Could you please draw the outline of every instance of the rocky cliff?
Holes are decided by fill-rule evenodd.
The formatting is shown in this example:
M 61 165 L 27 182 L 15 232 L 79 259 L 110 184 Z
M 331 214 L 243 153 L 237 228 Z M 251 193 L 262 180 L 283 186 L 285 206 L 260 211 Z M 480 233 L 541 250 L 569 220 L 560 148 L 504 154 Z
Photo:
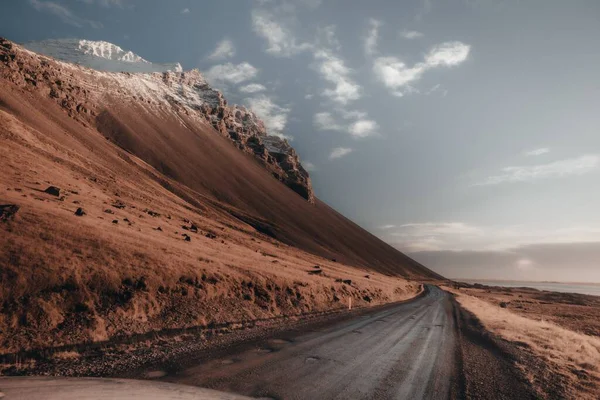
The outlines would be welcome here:
M 145 107 L 153 113 L 167 113 L 191 117 L 200 123 L 210 124 L 215 130 L 232 141 L 241 151 L 252 155 L 276 178 L 308 201 L 314 204 L 314 195 L 309 175 L 300 162 L 298 155 L 285 139 L 269 135 L 264 124 L 250 109 L 235 105 L 228 105 L 221 92 L 211 87 L 197 69 L 187 72 L 123 73 L 100 71 L 69 63 L 59 61 L 30 51 L 5 39 L 0 38 L 0 61 L 5 65 L 1 70 L 2 77 L 26 90 L 42 92 L 55 101 L 73 118 L 86 125 L 96 126 L 102 133 L 107 119 L 111 118 L 111 103 L 116 102 L 135 102 L 137 106 Z

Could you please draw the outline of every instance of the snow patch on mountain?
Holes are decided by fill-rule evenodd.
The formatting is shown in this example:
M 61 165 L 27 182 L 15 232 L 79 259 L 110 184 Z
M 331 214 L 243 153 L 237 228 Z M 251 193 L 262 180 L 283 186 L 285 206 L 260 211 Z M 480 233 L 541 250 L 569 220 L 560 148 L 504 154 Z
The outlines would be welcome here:
M 36 53 L 46 55 L 65 62 L 77 64 L 100 71 L 115 72 L 145 73 L 173 71 L 174 72 L 182 72 L 182 68 L 179 63 L 169 64 L 163 64 L 153 63 L 148 61 L 131 51 L 127 51 L 116 45 L 105 41 L 95 41 L 75 39 L 49 39 L 41 41 L 24 43 L 24 47 Z

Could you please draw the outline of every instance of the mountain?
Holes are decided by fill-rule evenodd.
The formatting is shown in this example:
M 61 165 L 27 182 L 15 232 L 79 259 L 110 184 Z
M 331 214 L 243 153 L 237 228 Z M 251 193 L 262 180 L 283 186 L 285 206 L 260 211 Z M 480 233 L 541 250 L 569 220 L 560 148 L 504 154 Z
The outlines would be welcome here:
M 319 312 L 344 307 L 347 296 L 359 307 L 403 299 L 415 295 L 419 281 L 441 277 L 370 234 L 315 197 L 309 178 L 293 148 L 284 140 L 268 134 L 264 125 L 250 109 L 227 104 L 221 93 L 211 88 L 199 72 L 119 73 L 95 70 L 39 55 L 9 41 L 0 40 L 0 190 L 0 352 L 94 341 L 147 332 Z
M 49 39 L 47 40 L 24 43 L 23 47 L 34 52 L 51 57 L 55 59 L 91 68 L 99 71 L 141 73 L 162 72 L 172 71 L 177 72 L 181 72 L 182 68 L 179 63 L 171 64 L 156 64 L 148 61 L 130 51 L 126 51 L 114 44 L 102 41 L 94 41 L 75 39 Z

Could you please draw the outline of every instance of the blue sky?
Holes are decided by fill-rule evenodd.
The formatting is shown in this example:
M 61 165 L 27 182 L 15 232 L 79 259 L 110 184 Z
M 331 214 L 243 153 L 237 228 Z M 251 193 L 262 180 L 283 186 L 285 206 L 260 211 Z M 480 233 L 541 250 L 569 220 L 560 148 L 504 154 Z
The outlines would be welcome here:
M 600 80 L 597 71 L 600 60 L 600 4 L 596 1 L 434 1 L 271 0 L 202 2 L 189 0 L 161 1 L 121 0 L 5 0 L 0 18 L 0 34 L 18 42 L 55 38 L 79 38 L 110 41 L 155 63 L 180 62 L 185 69 L 199 68 L 215 86 L 223 90 L 230 101 L 249 105 L 263 116 L 272 132 L 287 136 L 311 170 L 316 195 L 370 231 L 450 277 L 468 277 L 600 281 L 600 213 L 596 212 L 600 201 L 600 112 Z

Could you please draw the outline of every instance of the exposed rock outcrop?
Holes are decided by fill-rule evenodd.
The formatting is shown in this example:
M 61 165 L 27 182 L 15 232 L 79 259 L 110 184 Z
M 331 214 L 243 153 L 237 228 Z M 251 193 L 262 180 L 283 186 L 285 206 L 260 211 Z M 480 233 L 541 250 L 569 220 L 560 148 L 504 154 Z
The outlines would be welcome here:
M 133 101 L 140 106 L 162 111 L 196 117 L 199 121 L 208 123 L 219 133 L 230 140 L 241 150 L 254 156 L 272 175 L 308 201 L 314 204 L 314 195 L 309 174 L 302 166 L 296 152 L 285 139 L 269 135 L 263 122 L 250 110 L 242 106 L 228 104 L 221 92 L 211 87 L 199 71 L 151 73 L 124 73 L 102 72 L 76 65 L 58 61 L 29 51 L 5 39 L 0 38 L 0 63 L 4 64 L 0 71 L 2 77 L 28 90 L 41 91 L 59 104 L 73 118 L 83 123 L 93 125 L 97 116 L 104 112 L 117 97 L 121 101 Z

